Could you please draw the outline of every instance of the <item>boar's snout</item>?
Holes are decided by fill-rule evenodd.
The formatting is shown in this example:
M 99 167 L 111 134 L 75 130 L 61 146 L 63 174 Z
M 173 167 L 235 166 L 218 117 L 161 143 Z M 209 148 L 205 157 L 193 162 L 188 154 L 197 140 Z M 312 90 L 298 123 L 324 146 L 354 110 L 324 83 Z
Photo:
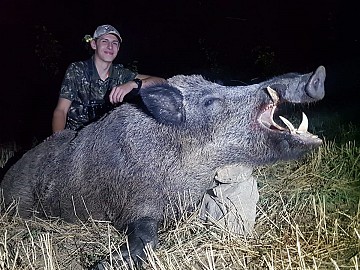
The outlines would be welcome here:
M 307 95 L 316 100 L 320 100 L 324 97 L 325 93 L 324 88 L 324 83 L 326 75 L 325 67 L 324 66 L 320 66 L 311 77 L 305 89 Z

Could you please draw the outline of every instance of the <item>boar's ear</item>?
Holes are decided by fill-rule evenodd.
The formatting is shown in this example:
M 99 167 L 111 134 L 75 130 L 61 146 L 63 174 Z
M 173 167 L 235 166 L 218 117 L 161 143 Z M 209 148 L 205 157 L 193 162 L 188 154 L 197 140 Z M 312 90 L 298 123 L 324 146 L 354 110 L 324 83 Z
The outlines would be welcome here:
M 183 107 L 183 97 L 180 91 L 176 88 L 166 84 L 160 85 L 152 86 L 147 88 L 141 89 L 139 93 L 142 99 L 144 104 L 148 111 L 158 122 L 169 125 L 178 125 L 182 123 L 185 119 L 185 115 Z

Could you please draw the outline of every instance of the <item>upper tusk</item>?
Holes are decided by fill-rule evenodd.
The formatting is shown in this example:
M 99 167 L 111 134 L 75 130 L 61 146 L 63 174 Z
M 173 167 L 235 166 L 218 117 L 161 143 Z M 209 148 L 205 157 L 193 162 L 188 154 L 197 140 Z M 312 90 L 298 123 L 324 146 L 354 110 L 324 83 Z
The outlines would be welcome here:
M 275 90 L 268 86 L 267 89 L 268 92 L 274 104 L 277 104 L 279 100 L 279 98 L 278 94 Z

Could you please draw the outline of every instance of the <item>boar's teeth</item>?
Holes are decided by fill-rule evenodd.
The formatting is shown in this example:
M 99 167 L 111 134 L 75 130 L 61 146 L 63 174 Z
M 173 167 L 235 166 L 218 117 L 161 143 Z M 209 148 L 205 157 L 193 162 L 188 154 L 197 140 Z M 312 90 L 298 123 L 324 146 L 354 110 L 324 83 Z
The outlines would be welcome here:
M 275 110 L 276 110 L 276 105 L 271 105 L 271 104 L 266 107 L 264 112 L 261 115 L 259 119 L 262 124 L 268 128 L 271 129 L 281 130 L 285 131 L 288 130 L 278 125 L 273 119 Z
M 278 96 L 277 92 L 270 87 L 268 85 L 267 90 L 274 104 L 277 104 L 279 100 L 279 96 Z
M 290 121 L 285 118 L 286 117 L 279 116 L 279 117 L 284 123 L 288 128 L 292 134 L 296 132 L 296 130 Z
M 308 119 L 305 113 L 303 111 L 302 116 L 302 121 L 297 130 L 298 133 L 306 133 L 308 129 Z

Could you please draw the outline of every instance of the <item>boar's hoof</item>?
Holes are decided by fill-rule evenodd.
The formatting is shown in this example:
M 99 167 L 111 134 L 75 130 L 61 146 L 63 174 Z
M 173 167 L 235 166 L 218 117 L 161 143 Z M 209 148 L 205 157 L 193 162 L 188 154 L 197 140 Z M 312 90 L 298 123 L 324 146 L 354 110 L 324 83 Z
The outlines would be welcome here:
M 89 268 L 89 270 L 106 270 L 111 269 L 111 264 L 107 261 L 104 260 L 104 261 L 99 262 Z
M 141 260 L 137 260 L 136 262 L 129 258 L 124 258 L 123 255 L 120 255 L 116 252 L 115 252 L 111 254 L 111 259 L 109 258 L 96 262 L 94 265 L 89 268 L 89 270 L 105 270 L 120 269 L 124 268 L 133 269 L 141 269 L 142 262 Z

